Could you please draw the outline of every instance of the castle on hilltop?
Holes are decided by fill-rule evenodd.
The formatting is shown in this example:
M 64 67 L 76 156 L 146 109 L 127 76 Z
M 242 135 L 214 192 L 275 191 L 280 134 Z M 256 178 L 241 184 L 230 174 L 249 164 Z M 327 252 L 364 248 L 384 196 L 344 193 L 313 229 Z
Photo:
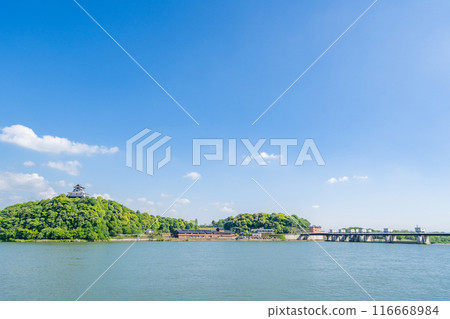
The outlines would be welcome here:
M 84 187 L 79 184 L 77 184 L 74 188 L 72 192 L 68 192 L 67 197 L 70 198 L 84 198 L 89 196 L 86 192 Z

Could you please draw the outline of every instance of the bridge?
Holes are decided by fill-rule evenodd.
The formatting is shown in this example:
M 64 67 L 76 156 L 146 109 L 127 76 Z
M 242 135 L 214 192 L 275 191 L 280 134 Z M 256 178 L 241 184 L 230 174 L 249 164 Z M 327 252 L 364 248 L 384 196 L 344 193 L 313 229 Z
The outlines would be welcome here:
M 450 233 L 440 233 L 418 232 L 364 232 L 366 233 L 356 232 L 310 232 L 308 233 L 300 234 L 298 240 L 310 240 L 325 239 L 326 241 L 341 242 L 379 242 L 381 237 L 387 243 L 410 243 L 413 241 L 406 241 L 398 240 L 398 236 L 407 236 L 414 237 L 417 244 L 423 244 L 427 245 L 430 244 L 430 236 L 436 236 L 449 237 Z

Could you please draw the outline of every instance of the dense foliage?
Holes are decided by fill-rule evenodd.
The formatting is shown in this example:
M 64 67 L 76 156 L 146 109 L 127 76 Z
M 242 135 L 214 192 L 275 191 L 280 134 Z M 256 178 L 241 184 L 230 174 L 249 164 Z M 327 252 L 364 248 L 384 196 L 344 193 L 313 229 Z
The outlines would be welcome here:
M 267 214 L 268 213 L 251 214 L 245 213 L 247 214 L 240 214 L 234 217 L 228 217 L 225 219 L 221 219 L 218 221 L 212 221 L 212 225 L 216 227 L 223 227 L 236 233 L 241 234 L 249 233 L 253 229 L 261 228 L 270 229 L 274 229 L 276 233 L 280 234 L 287 233 L 298 233 L 308 229 L 310 225 L 309 221 L 294 215 L 289 216 L 281 213 L 277 213 Z
M 430 240 L 431 244 L 449 244 L 450 242 L 450 237 L 436 236 L 430 236 Z
M 116 202 L 100 198 L 71 199 L 62 194 L 52 199 L 13 205 L 0 211 L 0 241 L 48 239 L 63 240 L 80 239 L 91 240 L 106 240 L 113 236 L 121 234 L 140 234 L 150 228 L 155 231 L 172 232 L 179 228 L 194 228 L 194 224 L 181 219 L 154 216 L 146 213 L 135 212 Z

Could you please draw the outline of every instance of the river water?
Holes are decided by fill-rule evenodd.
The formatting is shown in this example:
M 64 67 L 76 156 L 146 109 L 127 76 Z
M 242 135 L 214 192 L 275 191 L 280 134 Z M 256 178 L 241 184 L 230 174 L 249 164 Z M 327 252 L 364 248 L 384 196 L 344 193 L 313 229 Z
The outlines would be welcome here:
M 346 270 L 342 270 L 315 242 L 137 242 L 80 300 L 370 300 L 369 294 L 376 300 L 450 300 L 450 245 L 430 245 L 367 243 L 342 243 L 324 242 L 319 244 Z M 0 243 L 0 300 L 76 300 L 94 280 L 130 246 L 129 242 L 110 243 Z M 345 271 L 349 273 L 367 292 L 366 294 Z

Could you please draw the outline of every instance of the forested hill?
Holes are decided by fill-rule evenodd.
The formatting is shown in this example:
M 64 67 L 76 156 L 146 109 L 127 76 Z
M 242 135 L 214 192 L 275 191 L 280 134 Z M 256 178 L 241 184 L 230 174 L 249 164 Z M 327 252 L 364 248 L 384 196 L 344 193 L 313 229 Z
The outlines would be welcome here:
M 83 239 L 92 241 L 97 240 L 106 240 L 113 236 L 121 234 L 139 234 L 150 228 L 157 231 L 171 232 L 179 228 L 194 228 L 194 224 L 181 219 L 176 219 L 165 217 L 158 218 L 147 213 L 136 212 L 116 202 L 100 198 L 67 198 L 64 194 L 53 198 L 36 202 L 29 202 L 10 206 L 0 211 L 0 241 L 48 239 L 62 240 Z
M 224 228 L 240 234 L 250 233 L 252 229 L 262 228 L 269 229 L 269 228 L 274 229 L 276 233 L 280 234 L 285 233 L 297 233 L 309 228 L 310 224 L 308 220 L 301 218 L 294 214 L 290 216 L 280 213 L 275 213 L 269 214 L 265 213 L 251 214 L 247 213 L 245 214 L 240 214 L 234 217 L 232 216 L 217 221 L 212 221 L 212 226 L 224 227 Z

